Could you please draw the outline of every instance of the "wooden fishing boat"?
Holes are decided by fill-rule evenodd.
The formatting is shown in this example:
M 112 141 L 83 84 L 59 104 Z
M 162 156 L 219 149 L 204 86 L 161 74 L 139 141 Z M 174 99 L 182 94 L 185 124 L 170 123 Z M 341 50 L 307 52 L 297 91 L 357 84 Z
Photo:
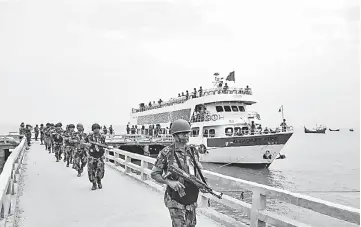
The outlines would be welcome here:
M 329 131 L 340 131 L 340 129 L 330 129 L 329 127 Z

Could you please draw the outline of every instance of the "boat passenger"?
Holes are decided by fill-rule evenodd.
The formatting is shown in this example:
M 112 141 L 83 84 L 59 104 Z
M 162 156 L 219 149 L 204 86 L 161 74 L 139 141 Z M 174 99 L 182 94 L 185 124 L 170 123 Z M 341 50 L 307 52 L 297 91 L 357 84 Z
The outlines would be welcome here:
M 201 85 L 198 91 L 199 93 L 199 97 L 203 96 L 202 95 L 203 89 L 202 91 L 202 87 Z
M 229 88 L 227 84 L 226 82 L 223 88 L 223 93 L 227 93 L 228 88 Z
M 186 100 L 190 99 L 189 98 L 189 94 L 187 89 L 186 91 Z
M 286 132 L 287 126 L 286 121 L 284 118 L 283 121 L 280 125 L 282 128 L 282 132 Z

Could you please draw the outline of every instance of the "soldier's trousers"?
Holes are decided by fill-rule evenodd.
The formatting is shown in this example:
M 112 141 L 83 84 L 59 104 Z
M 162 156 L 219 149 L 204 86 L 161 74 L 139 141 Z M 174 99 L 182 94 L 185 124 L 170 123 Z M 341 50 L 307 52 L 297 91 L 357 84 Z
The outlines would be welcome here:
M 91 156 L 89 156 L 88 159 L 88 175 L 89 181 L 93 183 L 100 182 L 101 180 L 104 176 L 105 171 L 104 166 L 104 162 L 103 157 L 97 158 L 95 158 Z
M 46 150 L 48 150 L 50 154 L 51 150 L 51 138 L 47 137 L 45 138 Z
M 195 227 L 196 225 L 196 212 L 195 208 L 189 209 L 191 210 L 186 209 L 172 208 L 168 208 L 170 213 L 170 215 L 172 222 L 172 227 Z
M 73 160 L 73 155 L 75 151 L 76 147 L 72 146 L 67 146 L 65 147 L 64 158 L 66 160 L 63 160 L 67 162 L 67 164 L 68 166 L 70 162 L 71 164 Z
M 55 157 L 57 161 L 61 160 L 62 150 L 62 146 L 57 144 L 54 144 Z
M 87 154 L 85 149 L 76 149 L 74 156 L 73 165 L 75 170 L 79 172 L 77 173 L 82 173 L 83 171 L 83 169 L 87 163 Z

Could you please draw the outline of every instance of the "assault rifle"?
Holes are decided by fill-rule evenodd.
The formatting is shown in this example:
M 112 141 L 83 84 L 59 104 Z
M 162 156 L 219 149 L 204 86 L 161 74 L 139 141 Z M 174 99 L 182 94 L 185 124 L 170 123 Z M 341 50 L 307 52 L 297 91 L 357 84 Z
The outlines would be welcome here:
M 221 200 L 223 193 L 220 193 L 216 192 L 205 183 L 201 181 L 194 176 L 192 176 L 187 173 L 181 169 L 172 165 L 169 165 L 167 171 L 168 169 L 168 173 L 163 177 L 166 178 L 172 173 L 182 178 L 186 181 L 193 184 L 201 190 L 211 194 Z
M 108 149 L 112 148 L 114 147 L 106 146 L 108 145 L 98 143 L 93 141 L 88 141 L 88 143 L 99 146 L 100 147 L 102 147 Z M 88 144 L 86 143 L 79 143 L 82 144 Z

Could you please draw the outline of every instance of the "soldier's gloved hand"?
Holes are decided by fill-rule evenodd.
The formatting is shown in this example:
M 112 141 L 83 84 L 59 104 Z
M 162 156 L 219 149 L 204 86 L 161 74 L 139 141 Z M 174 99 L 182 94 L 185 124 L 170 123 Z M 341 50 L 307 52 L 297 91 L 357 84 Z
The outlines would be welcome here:
M 185 189 L 184 185 L 178 181 L 170 181 L 172 180 L 168 181 L 168 186 L 172 188 L 173 190 L 178 191 L 182 189 Z

